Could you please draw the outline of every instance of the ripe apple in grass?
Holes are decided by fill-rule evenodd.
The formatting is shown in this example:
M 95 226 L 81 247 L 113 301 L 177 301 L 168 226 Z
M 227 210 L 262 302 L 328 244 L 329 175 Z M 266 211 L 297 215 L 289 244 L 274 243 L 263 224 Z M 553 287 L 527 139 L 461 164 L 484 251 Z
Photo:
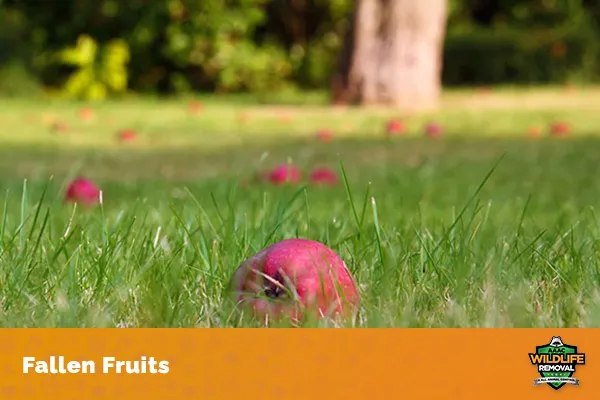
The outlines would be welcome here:
M 67 124 L 63 122 L 56 122 L 52 124 L 52 130 L 55 132 L 59 133 L 63 133 L 67 132 L 69 128 Z
M 245 261 L 236 269 L 229 283 L 229 288 L 238 307 L 250 311 L 251 315 L 262 321 L 272 320 L 276 321 L 287 317 L 296 323 L 308 316 L 313 316 L 318 319 L 327 317 L 342 318 L 353 316 L 357 312 L 360 299 L 355 280 L 340 257 L 331 249 L 320 242 L 304 239 L 287 239 L 276 243 L 262 250 Z
M 443 132 L 443 128 L 440 124 L 435 122 L 430 122 L 432 123 L 428 123 L 425 127 L 425 135 L 429 137 L 436 137 L 441 136 Z
M 314 169 L 311 173 L 310 179 L 313 184 L 326 185 L 333 185 L 337 184 L 338 180 L 337 175 L 332 169 L 324 167 Z
M 398 135 L 404 133 L 405 129 L 404 125 L 401 121 L 397 120 L 392 120 L 387 122 L 386 127 L 386 133 L 389 135 Z
M 198 114 L 202 111 L 203 107 L 203 104 L 197 100 L 191 100 L 188 105 L 188 109 L 191 114 Z
M 322 142 L 329 142 L 333 140 L 334 136 L 332 131 L 328 129 L 321 129 L 316 132 L 316 139 Z
M 65 197 L 65 202 L 71 202 L 82 203 L 83 205 L 90 206 L 96 205 L 99 201 L 100 197 L 100 189 L 91 181 L 82 177 L 78 177 L 70 183 L 67 189 Z
M 137 138 L 137 133 L 135 130 L 131 129 L 123 129 L 125 130 L 121 130 L 118 134 L 118 137 L 121 142 L 132 142 L 136 140 Z
M 287 183 L 295 184 L 301 181 L 302 175 L 299 169 L 295 166 L 286 164 L 283 164 L 276 167 L 269 172 L 266 177 L 270 183 L 277 185 L 281 185 Z
M 536 126 L 530 126 L 527 131 L 528 136 L 532 138 L 539 138 L 542 134 L 542 130 L 540 127 Z
M 94 110 L 90 107 L 84 107 L 79 110 L 79 113 L 81 120 L 85 121 L 89 121 L 93 120 L 95 115 Z
M 552 123 L 550 127 L 550 132 L 551 136 L 559 137 L 568 136 L 571 132 L 571 126 L 567 123 L 562 121 L 558 121 L 553 123 Z

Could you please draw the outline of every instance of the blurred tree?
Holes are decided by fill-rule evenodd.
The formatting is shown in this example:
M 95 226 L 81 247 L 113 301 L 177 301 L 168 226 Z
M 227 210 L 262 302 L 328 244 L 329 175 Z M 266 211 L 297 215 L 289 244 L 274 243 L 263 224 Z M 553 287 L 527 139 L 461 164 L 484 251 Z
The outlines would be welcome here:
M 600 80 L 600 0 L 209 0 L 84 0 L 55 2 L 38 0 L 0 0 L 0 92 L 29 92 L 33 83 L 61 90 L 66 94 L 101 92 L 99 83 L 122 82 L 126 76 L 127 92 L 185 93 L 191 91 L 250 92 L 267 94 L 294 85 L 304 88 L 326 88 L 334 75 L 334 98 L 341 101 L 401 104 L 407 102 L 412 105 L 418 97 L 416 91 L 427 101 L 435 98 L 436 70 L 435 53 L 444 36 L 444 84 L 461 85 L 504 83 L 555 83 L 569 81 L 591 82 Z M 81 36 L 88 36 L 97 44 L 99 51 L 94 63 L 94 80 L 84 79 L 81 65 L 60 62 L 55 55 L 75 45 Z M 116 41 L 126 44 L 130 54 L 129 61 L 108 79 L 103 69 L 104 50 Z M 363 11 L 353 19 L 349 18 L 358 3 Z M 106 95 L 118 95 L 125 90 L 110 89 Z
M 386 104 L 402 108 L 417 108 L 421 109 L 435 107 L 441 90 L 441 61 L 448 9 L 447 0 L 357 0 L 352 20 L 352 26 L 347 35 L 344 48 L 340 55 L 338 70 L 332 81 L 332 94 L 334 103 L 358 103 L 364 105 Z
M 75 46 L 64 49 L 56 54 L 56 59 L 59 63 L 73 66 L 75 70 L 64 83 L 61 95 L 70 98 L 75 98 L 91 100 L 101 100 L 112 94 L 121 94 L 126 90 L 128 76 L 127 67 L 130 57 L 128 45 L 124 40 L 114 40 L 108 43 L 100 49 L 94 39 L 86 35 L 80 35 Z

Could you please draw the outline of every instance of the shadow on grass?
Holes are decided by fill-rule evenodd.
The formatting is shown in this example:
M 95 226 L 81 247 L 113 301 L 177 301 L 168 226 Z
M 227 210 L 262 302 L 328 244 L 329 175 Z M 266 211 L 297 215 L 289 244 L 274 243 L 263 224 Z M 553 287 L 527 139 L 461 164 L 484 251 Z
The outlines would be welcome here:
M 320 166 L 329 166 L 339 170 L 339 160 L 343 161 L 347 169 L 352 173 L 368 170 L 396 170 L 421 168 L 427 166 L 443 171 L 451 171 L 454 167 L 485 168 L 506 152 L 505 168 L 515 172 L 554 170 L 556 174 L 573 173 L 588 174 L 593 172 L 600 157 L 600 139 L 591 138 L 562 140 L 558 139 L 447 139 L 400 138 L 392 140 L 341 140 L 330 143 L 319 143 L 307 140 L 278 144 L 259 144 L 228 148 L 210 152 L 199 148 L 188 148 L 161 150 L 140 150 L 133 148 L 113 150 L 81 150 L 56 148 L 4 147 L 0 150 L 0 181 L 24 180 L 46 180 L 51 174 L 57 177 L 82 174 L 93 179 L 110 181 L 163 180 L 184 181 L 236 176 L 241 178 L 250 176 L 260 169 L 291 161 L 304 169 Z

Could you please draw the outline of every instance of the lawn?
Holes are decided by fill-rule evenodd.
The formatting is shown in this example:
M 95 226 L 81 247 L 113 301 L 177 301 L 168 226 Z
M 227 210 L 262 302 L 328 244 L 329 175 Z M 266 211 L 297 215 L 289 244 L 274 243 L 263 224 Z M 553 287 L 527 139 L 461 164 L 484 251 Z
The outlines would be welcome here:
M 77 114 L 82 105 L 60 102 L 6 101 L 0 111 L 0 208 L 0 294 L 2 327 L 224 327 L 244 325 L 224 299 L 224 289 L 233 270 L 250 255 L 278 240 L 297 236 L 322 241 L 339 253 L 358 280 L 363 303 L 355 327 L 600 327 L 600 223 L 595 210 L 600 207 L 600 179 L 596 176 L 600 159 L 600 90 L 595 88 L 518 90 L 507 88 L 489 92 L 455 91 L 445 94 L 440 112 L 422 115 L 399 115 L 381 109 L 362 110 L 324 107 L 322 96 L 309 94 L 263 105 L 250 98 L 202 98 L 203 112 L 190 116 L 186 100 L 131 100 L 95 105 L 93 121 L 82 121 Z M 275 187 L 252 180 L 256 172 L 290 160 L 307 174 L 315 166 L 330 166 L 340 174 L 340 184 L 331 188 L 307 185 Z M 80 174 L 96 181 L 103 190 L 103 206 L 90 209 L 61 202 L 67 181 Z M 555 119 L 572 123 L 573 135 L 565 138 L 528 138 L 529 126 L 545 128 Z M 382 132 L 389 117 L 405 117 L 408 134 L 390 139 Z M 424 138 L 421 133 L 424 122 L 436 120 L 446 128 L 442 138 Z M 120 144 L 114 135 L 123 128 L 136 129 L 140 137 L 132 143 Z M 336 136 L 332 142 L 320 143 L 313 138 L 318 128 L 330 128 Z M 51 127 L 58 122 L 66 124 L 66 132 L 55 132 Z

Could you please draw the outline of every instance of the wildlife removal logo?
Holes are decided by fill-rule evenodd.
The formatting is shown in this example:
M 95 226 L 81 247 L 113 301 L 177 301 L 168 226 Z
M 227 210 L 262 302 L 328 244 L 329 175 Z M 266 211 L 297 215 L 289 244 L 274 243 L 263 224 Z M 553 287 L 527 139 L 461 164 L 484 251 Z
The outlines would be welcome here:
M 577 365 L 585 365 L 585 353 L 578 353 L 576 346 L 567 345 L 563 343 L 560 336 L 553 336 L 550 343 L 536 347 L 536 353 L 529 353 L 529 357 L 532 364 L 537 366 L 541 378 L 534 379 L 534 387 L 544 383 L 548 384 L 552 389 L 558 390 L 568 383 L 579 387 L 579 379 L 573 378 Z

